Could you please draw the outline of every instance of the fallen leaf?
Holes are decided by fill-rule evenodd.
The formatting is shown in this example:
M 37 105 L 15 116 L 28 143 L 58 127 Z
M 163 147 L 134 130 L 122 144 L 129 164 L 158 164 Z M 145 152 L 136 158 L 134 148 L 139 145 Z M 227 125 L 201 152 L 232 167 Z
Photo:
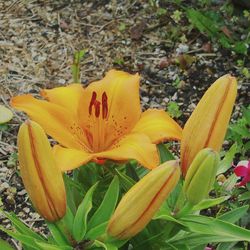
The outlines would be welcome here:
M 1 124 L 5 123 L 11 120 L 13 116 L 13 114 L 11 110 L 2 105 L 0 105 L 0 124 Z

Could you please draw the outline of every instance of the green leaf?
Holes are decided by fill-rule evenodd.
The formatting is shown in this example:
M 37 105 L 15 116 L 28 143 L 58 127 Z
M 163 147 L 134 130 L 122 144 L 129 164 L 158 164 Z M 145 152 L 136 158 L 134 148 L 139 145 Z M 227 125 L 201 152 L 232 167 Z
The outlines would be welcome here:
M 87 239 L 94 240 L 99 236 L 103 235 L 105 233 L 107 225 L 108 225 L 108 221 L 107 221 L 103 223 L 98 225 L 93 228 L 90 229 L 86 234 L 85 238 Z
M 91 229 L 109 220 L 109 219 L 113 213 L 114 210 L 116 206 L 119 194 L 119 180 L 117 176 L 115 176 L 110 185 L 105 195 L 101 204 L 94 214 L 91 218 L 88 224 L 88 228 Z
M 74 221 L 74 216 L 70 208 L 67 205 L 67 208 L 65 216 L 60 220 L 64 221 L 62 222 L 65 223 L 66 228 L 68 229 L 71 234 L 72 234 Z
M 178 220 L 171 216 L 166 214 L 157 214 L 157 216 L 154 216 L 153 219 L 154 220 L 160 219 L 173 222 L 180 225 L 180 226 L 184 226 L 185 228 L 185 224 L 183 223 L 179 220 Z
M 95 246 L 100 247 L 101 247 L 106 250 L 118 250 L 118 248 L 117 247 L 113 245 L 108 243 L 104 243 L 100 241 L 96 240 L 95 239 L 94 244 Z
M 232 167 L 232 163 L 235 156 L 235 154 L 239 152 L 239 149 L 236 143 L 234 143 L 226 153 L 222 161 L 220 161 L 217 173 L 216 175 L 218 175 L 225 172 L 230 168 Z
M 45 239 L 41 236 L 33 231 L 27 226 L 13 213 L 8 213 L 4 212 L 0 207 L 0 212 L 1 212 L 12 222 L 15 227 L 17 231 L 23 234 L 39 240 L 45 242 Z
M 204 234 L 198 233 L 184 233 L 186 234 L 177 235 L 176 237 L 172 238 L 169 240 L 167 242 L 172 244 L 177 247 L 180 245 L 184 244 L 195 247 L 196 246 L 203 244 L 213 243 L 220 242 L 234 242 L 234 238 L 233 240 L 230 236 L 223 236 L 223 238 L 219 235 Z M 179 249 L 181 248 L 176 248 Z
M 221 221 L 226 221 L 231 223 L 235 223 L 236 222 L 246 214 L 249 208 L 249 205 L 245 205 L 245 206 L 235 208 L 234 210 L 230 211 L 219 216 L 218 215 L 218 219 L 223 220 Z
M 39 247 L 39 249 L 44 250 L 73 250 L 73 247 L 69 246 L 64 246 L 62 245 L 58 246 L 42 242 L 40 242 L 36 241 L 36 243 Z
M 115 170 L 120 180 L 120 182 L 124 190 L 124 191 L 128 191 L 136 182 L 131 178 L 125 174 L 120 171 L 116 168 Z
M 12 248 L 10 244 L 8 242 L 1 239 L 0 240 L 0 249 L 5 250 L 14 250 L 14 248 Z
M 248 191 L 244 193 L 239 196 L 238 200 L 241 201 L 250 200 L 250 191 Z
M 37 246 L 35 242 L 36 239 L 24 234 L 22 234 L 18 232 L 14 232 L 10 230 L 5 229 L 4 227 L 0 226 L 0 230 L 4 232 L 13 238 L 16 238 L 14 239 L 18 240 L 28 247 L 33 250 L 40 250 Z
M 235 249 L 233 248 L 234 246 L 237 242 L 223 242 L 225 243 L 221 243 L 217 246 L 216 250 L 220 250 L 231 249 Z
M 61 230 L 59 225 L 58 225 L 59 223 L 63 224 L 63 221 L 57 221 L 59 222 L 52 223 L 48 222 L 46 223 L 53 237 L 58 245 L 61 246 L 68 245 L 69 243 L 69 242 L 66 236 Z M 64 227 L 65 227 L 65 225 L 61 225 Z
M 176 158 L 173 155 L 167 148 L 164 144 L 158 144 L 157 147 L 159 151 L 160 155 L 161 163 L 163 163 L 170 160 L 174 160 Z
M 98 184 L 98 182 L 92 186 L 88 191 L 85 196 L 82 202 L 79 206 L 77 210 L 76 215 L 74 219 L 73 230 L 73 235 L 75 239 L 75 240 L 80 241 L 83 239 L 86 233 L 87 229 L 87 217 L 92 207 L 92 199 L 93 193 L 96 188 Z
M 213 199 L 207 199 L 203 200 L 192 208 L 193 211 L 201 210 L 203 209 L 207 209 L 207 208 L 215 206 L 229 199 L 231 197 L 229 196 L 224 196 L 222 197 L 221 197 Z
M 136 171 L 136 167 L 132 164 L 130 163 L 132 162 L 128 162 L 126 165 L 126 175 L 127 175 L 133 179 L 133 180 L 137 182 L 140 179 Z
M 237 182 L 238 178 L 234 173 L 230 176 L 229 177 L 223 184 L 222 187 L 226 192 L 231 192 L 232 190 L 235 186 Z
M 228 222 L 213 218 L 209 217 L 194 215 L 189 215 L 184 217 L 183 217 L 179 220 L 181 221 L 188 227 L 191 232 L 210 235 L 221 236 L 221 242 L 238 241 L 250 241 L 250 230 L 245 229 Z M 223 240 L 227 237 L 231 238 L 229 239 L 231 240 Z

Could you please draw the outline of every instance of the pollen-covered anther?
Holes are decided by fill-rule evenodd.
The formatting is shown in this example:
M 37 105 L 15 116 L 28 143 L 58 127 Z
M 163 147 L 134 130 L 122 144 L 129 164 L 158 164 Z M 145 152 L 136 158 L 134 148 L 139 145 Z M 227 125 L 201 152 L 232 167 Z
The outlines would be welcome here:
M 89 106 L 89 115 L 93 114 L 92 113 L 92 108 L 95 104 L 97 96 L 97 93 L 94 91 L 93 91 L 91 100 Z
M 94 90 L 89 104 L 89 115 L 92 115 L 92 110 L 94 106 L 95 117 L 98 118 L 99 118 L 101 111 L 102 113 L 102 118 L 105 119 L 107 118 L 108 112 L 108 98 L 106 92 L 103 92 L 101 102 L 97 100 L 97 94 Z
M 108 112 L 108 98 L 106 93 L 105 91 L 102 95 L 102 118 L 105 119 L 107 118 Z

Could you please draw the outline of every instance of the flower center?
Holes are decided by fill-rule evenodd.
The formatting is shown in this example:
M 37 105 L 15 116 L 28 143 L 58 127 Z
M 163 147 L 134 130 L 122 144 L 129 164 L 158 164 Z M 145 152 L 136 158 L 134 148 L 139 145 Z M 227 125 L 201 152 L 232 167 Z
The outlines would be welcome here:
M 102 111 L 102 119 L 106 119 L 108 114 L 108 98 L 106 92 L 103 92 L 102 96 L 102 100 L 101 102 L 97 100 L 97 93 L 94 91 L 93 91 L 91 100 L 89 106 L 89 114 L 91 117 L 93 108 L 94 108 L 95 116 L 97 118 L 99 118 L 100 114 L 100 111 Z
M 90 133 L 86 133 L 87 138 L 89 143 L 92 147 L 93 152 L 99 152 L 103 150 L 104 149 L 105 139 L 105 129 L 107 121 L 108 115 L 108 98 L 106 92 L 104 92 L 103 91 L 100 102 L 97 98 L 98 98 L 97 94 L 94 90 L 89 104 L 89 116 L 92 121 L 89 130 Z

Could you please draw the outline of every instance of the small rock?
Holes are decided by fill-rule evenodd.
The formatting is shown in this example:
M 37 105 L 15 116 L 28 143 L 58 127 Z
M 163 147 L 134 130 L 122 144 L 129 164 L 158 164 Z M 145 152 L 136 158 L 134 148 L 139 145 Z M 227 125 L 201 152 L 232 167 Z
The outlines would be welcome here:
M 27 207 L 26 207 L 22 209 L 24 210 L 23 211 L 28 214 L 30 211 L 31 210 Z

